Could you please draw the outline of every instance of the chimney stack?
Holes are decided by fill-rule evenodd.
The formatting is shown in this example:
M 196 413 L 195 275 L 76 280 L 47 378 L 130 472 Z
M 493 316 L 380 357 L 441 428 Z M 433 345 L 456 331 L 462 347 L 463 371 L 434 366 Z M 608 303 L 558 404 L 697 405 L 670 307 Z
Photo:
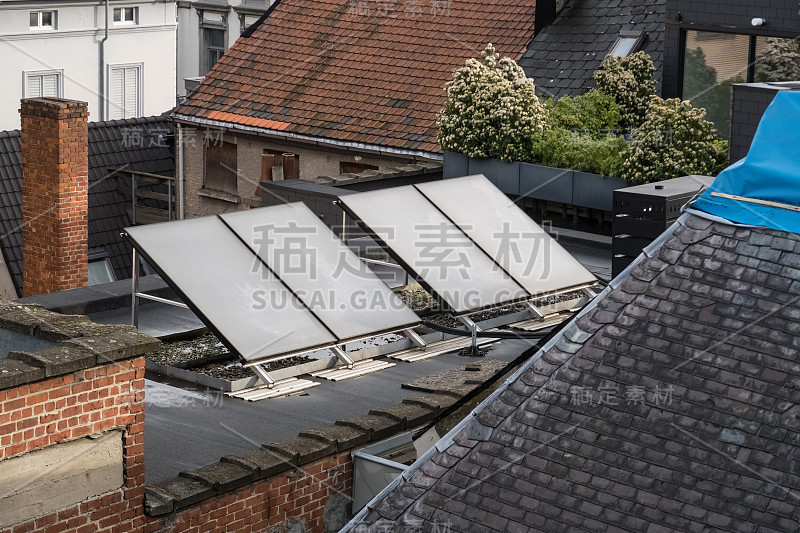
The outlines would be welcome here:
M 84 102 L 54 98 L 34 98 L 21 101 L 22 192 L 23 214 L 23 297 L 86 286 L 88 281 L 88 104 Z

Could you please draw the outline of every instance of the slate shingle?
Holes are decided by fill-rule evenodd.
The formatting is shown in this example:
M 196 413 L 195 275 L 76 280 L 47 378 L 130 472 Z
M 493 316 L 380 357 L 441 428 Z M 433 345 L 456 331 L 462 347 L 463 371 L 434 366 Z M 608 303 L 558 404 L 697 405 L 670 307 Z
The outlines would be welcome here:
M 593 86 L 593 73 L 599 69 L 605 56 L 610 52 L 621 31 L 642 31 L 648 34 L 640 49 L 651 55 L 656 69 L 656 82 L 660 87 L 662 69 L 666 0 L 656 0 L 645 2 L 638 0 L 569 0 L 554 22 L 537 34 L 519 62 L 529 77 L 533 78 L 539 94 L 543 96 L 573 96 L 581 94 Z
M 646 281 L 630 276 L 602 294 L 596 304 L 574 322 L 587 335 L 577 335 L 572 325 L 561 334 L 580 346 L 573 354 L 560 352 L 558 342 L 527 365 L 507 387 L 479 407 L 478 419 L 490 412 L 494 423 L 486 441 L 467 440 L 469 425 L 451 437 L 461 444 L 457 458 L 445 448 L 433 456 L 450 458 L 432 471 L 419 461 L 392 492 L 411 486 L 424 491 L 403 509 L 392 508 L 392 520 L 409 522 L 434 518 L 458 531 L 611 531 L 796 531 L 800 505 L 800 469 L 796 468 L 800 429 L 796 417 L 800 396 L 793 383 L 800 382 L 799 295 L 777 301 L 775 292 L 765 287 L 770 276 L 733 277 L 723 273 L 725 265 L 736 264 L 738 254 L 693 267 L 661 262 L 657 250 L 633 271 L 659 272 Z M 780 267 L 800 264 L 800 256 L 785 244 L 798 236 L 759 228 L 741 230 L 686 214 L 662 246 L 685 258 L 723 235 L 736 241 L 731 248 L 754 255 L 773 248 L 776 239 L 788 255 L 764 255 L 766 262 Z M 755 302 L 753 311 L 715 299 L 711 290 L 736 281 L 736 294 L 748 294 Z M 370 512 L 349 526 L 359 531 L 380 531 Z M 672 290 L 675 278 L 689 282 L 685 289 L 708 297 L 689 296 L 684 305 L 672 300 L 688 293 Z M 436 508 L 423 519 L 415 509 Z M 693 275 L 699 272 L 715 274 L 713 278 Z
M 175 164 L 168 140 L 162 142 L 157 135 L 172 135 L 172 124 L 165 115 L 103 122 L 90 122 L 88 130 L 89 140 L 89 248 L 105 248 L 118 279 L 130 278 L 131 246 L 118 233 L 130 223 L 125 208 L 130 199 L 118 191 L 118 186 L 129 186 L 129 178 L 111 173 L 109 169 L 124 168 L 169 176 L 174 176 Z M 0 132 L 0 241 L 2 252 L 18 294 L 22 291 L 22 245 L 21 150 L 19 129 Z

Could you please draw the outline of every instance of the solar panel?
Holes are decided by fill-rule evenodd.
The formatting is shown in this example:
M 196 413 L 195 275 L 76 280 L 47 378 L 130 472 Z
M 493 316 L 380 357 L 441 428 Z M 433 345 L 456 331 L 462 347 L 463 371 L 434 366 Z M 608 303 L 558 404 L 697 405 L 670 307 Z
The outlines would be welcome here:
M 369 334 L 412 327 L 419 323 L 419 318 L 346 246 L 332 232 L 308 207 L 301 203 L 295 203 L 220 215 L 222 219 L 316 315 L 340 340 L 362 337 Z
M 498 189 L 481 174 L 460 178 L 417 184 L 416 188 L 499 264 L 521 285 L 533 295 L 548 293 L 595 282 L 596 278 L 525 213 L 521 208 Z
M 308 348 L 334 344 L 337 339 L 292 293 L 216 216 L 125 228 L 134 246 L 180 295 L 204 323 L 212 329 L 229 348 L 248 362 L 256 361 Z
M 497 266 L 465 233 L 451 222 L 412 185 L 393 188 L 342 196 L 339 201 L 356 220 L 360 220 L 402 265 L 416 274 L 420 282 L 448 305 L 456 313 L 460 314 L 503 303 L 525 299 L 530 295 Z

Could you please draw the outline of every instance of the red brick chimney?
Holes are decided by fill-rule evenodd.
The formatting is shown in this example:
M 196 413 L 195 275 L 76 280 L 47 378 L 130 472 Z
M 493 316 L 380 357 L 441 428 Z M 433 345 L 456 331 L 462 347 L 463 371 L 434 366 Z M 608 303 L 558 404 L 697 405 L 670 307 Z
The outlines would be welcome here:
M 86 286 L 88 281 L 88 104 L 84 102 L 53 98 L 35 98 L 21 100 L 21 120 L 23 227 L 23 297 Z

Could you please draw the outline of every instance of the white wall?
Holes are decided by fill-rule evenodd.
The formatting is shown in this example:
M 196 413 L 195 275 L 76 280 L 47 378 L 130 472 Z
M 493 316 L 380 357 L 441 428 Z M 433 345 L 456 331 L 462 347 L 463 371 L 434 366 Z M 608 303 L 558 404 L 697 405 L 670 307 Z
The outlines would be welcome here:
M 10 5 L 0 4 L 0 55 L 3 65 L 4 80 L 0 85 L 0 130 L 19 128 L 19 100 L 25 96 L 24 83 L 26 71 L 56 70 L 63 72 L 63 90 L 61 97 L 88 101 L 91 121 L 102 120 L 106 111 L 100 109 L 100 92 L 107 92 L 108 65 L 142 64 L 140 116 L 159 115 L 175 106 L 176 54 L 176 31 L 177 23 L 176 4 L 172 0 L 129 1 L 111 0 L 109 10 L 109 36 L 105 46 L 104 86 L 101 90 L 100 63 L 100 42 L 104 34 L 105 12 L 103 2 L 39 1 Z M 29 27 L 29 13 L 33 10 L 57 10 L 56 28 L 50 30 L 34 30 Z M 138 24 L 114 24 L 113 19 L 113 7 L 138 7 Z
M 274 0 L 229 0 L 217 3 L 201 2 L 197 5 L 192 1 L 178 1 L 178 41 L 177 94 L 181 97 L 186 95 L 184 79 L 201 77 L 206 74 L 201 55 L 202 25 L 206 25 L 225 28 L 227 37 L 226 45 L 229 49 L 248 26 L 256 21 Z

